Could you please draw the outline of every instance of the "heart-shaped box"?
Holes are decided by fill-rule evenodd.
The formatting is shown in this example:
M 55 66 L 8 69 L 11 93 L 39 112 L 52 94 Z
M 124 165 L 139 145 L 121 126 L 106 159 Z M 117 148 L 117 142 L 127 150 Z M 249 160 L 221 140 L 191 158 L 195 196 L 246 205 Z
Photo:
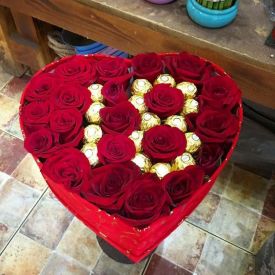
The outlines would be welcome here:
M 215 171 L 205 184 L 200 187 L 185 204 L 177 207 L 167 216 L 163 216 L 145 228 L 141 229 L 130 226 L 119 218 L 111 215 L 97 207 L 81 197 L 76 193 L 71 192 L 62 185 L 54 182 L 46 175 L 42 173 L 48 185 L 57 198 L 79 219 L 88 227 L 96 233 L 100 237 L 109 243 L 123 254 L 133 261 L 138 262 L 147 256 L 173 231 L 188 217 L 209 192 L 218 176 L 226 165 L 233 152 L 238 140 L 239 135 L 243 118 L 243 112 L 241 100 L 240 99 L 236 113 L 239 123 L 237 132 L 232 141 L 231 146 L 219 167 Z M 49 72 L 57 67 L 59 63 L 66 61 L 69 57 L 50 64 L 36 73 L 34 78 L 45 72 Z M 25 97 L 29 87 L 30 83 L 26 87 L 21 98 L 21 105 L 20 114 L 22 114 L 22 107 L 25 101 Z M 227 75 L 219 66 L 210 63 L 220 75 Z M 44 166 L 37 157 L 33 156 L 40 169 Z M 25 137 L 22 116 L 20 116 L 20 126 Z M 176 53 L 160 54 L 163 58 L 167 55 L 177 55 Z M 89 55 L 101 58 L 105 57 L 102 55 Z M 125 61 L 131 63 L 130 59 Z

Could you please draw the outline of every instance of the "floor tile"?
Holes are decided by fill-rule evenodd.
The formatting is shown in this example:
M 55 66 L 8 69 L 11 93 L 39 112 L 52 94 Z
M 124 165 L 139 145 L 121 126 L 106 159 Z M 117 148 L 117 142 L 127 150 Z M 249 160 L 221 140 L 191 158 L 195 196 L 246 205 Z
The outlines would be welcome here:
M 30 76 L 24 75 L 21 77 L 15 77 L 2 89 L 1 93 L 5 94 L 5 95 L 10 97 L 14 99 L 18 102 L 20 102 L 20 99 L 23 91 L 26 85 L 29 81 L 30 80 Z
M 53 249 L 57 246 L 65 231 L 69 225 L 73 217 L 73 216 L 65 207 L 55 200 L 47 198 L 43 198 L 35 208 L 23 226 L 20 232 L 24 234 L 34 240 L 44 245 L 49 248 Z
M 19 104 L 14 100 L 4 95 L 0 94 L 0 103 L 1 109 L 0 124 L 0 129 L 7 128 L 9 125 L 18 114 L 19 110 Z
M 21 182 L 34 188 L 41 191 L 46 190 L 44 189 L 48 186 L 42 175 L 36 163 L 31 155 L 32 154 L 27 154 L 14 171 L 13 170 L 12 176 Z
M 236 275 L 245 275 L 251 262 L 252 255 L 247 253 L 246 252 L 219 239 L 209 235 L 205 243 L 201 257 L 194 274 L 199 275 Z
M 126 264 L 120 263 L 115 261 L 109 257 L 104 253 L 102 253 L 94 269 L 93 270 L 93 274 L 98 275 L 141 275 L 144 268 L 146 264 L 147 260 L 145 260 L 137 264 Z
M 9 82 L 10 81 L 13 79 L 13 76 L 10 74 L 6 72 L 5 71 L 1 65 L 0 66 L 0 93 L 1 91 Z
M 5 172 L 8 174 L 11 174 L 27 153 L 24 148 L 23 146 L 23 142 L 17 138 L 9 135 L 0 131 L 0 171 Z
M 156 254 L 154 254 L 151 259 L 149 264 L 144 273 L 144 275 L 167 275 L 171 274 L 176 275 L 191 275 L 192 273 L 172 263 Z
M 23 136 L 20 126 L 19 120 L 19 116 L 18 114 L 12 118 L 7 125 L 4 126 L 3 129 L 6 132 L 22 140 L 24 139 Z
M 261 214 L 263 207 L 264 203 L 267 193 L 269 186 L 269 182 L 265 179 L 252 173 L 234 166 L 233 174 L 230 182 L 227 186 L 224 192 L 224 196 L 229 199 L 235 202 L 254 209 Z
M 210 192 L 204 199 L 201 203 L 192 214 L 188 217 L 187 221 L 197 226 L 206 230 L 208 229 L 209 224 L 210 224 L 219 204 L 220 200 L 220 196 L 216 194 Z
M 267 240 L 272 234 L 274 231 L 275 233 L 275 220 L 272 220 L 264 216 L 261 216 L 261 218 L 258 224 L 257 229 L 255 235 L 253 239 L 253 242 L 251 246 L 251 251 L 256 254 L 261 248 Z
M 0 185 L 0 251 L 3 249 L 9 239 L 21 223 L 39 198 L 39 192 L 26 186 L 19 182 L 11 178 L 7 180 L 7 181 Z
M 74 219 L 64 234 L 62 239 L 58 245 L 57 250 L 72 257 L 77 260 L 91 269 L 94 267 L 97 261 L 100 256 L 102 251 L 98 244 L 95 234 L 87 227 L 80 221 L 76 217 Z
M 272 180 L 270 183 L 269 189 L 268 189 L 266 198 L 264 204 L 262 214 L 274 220 L 275 220 L 275 180 Z
M 206 239 L 207 233 L 185 222 L 184 222 L 171 234 L 163 241 L 157 249 L 156 253 L 161 256 L 170 261 L 192 272 L 195 268 L 199 259 Z
M 9 179 L 10 179 L 10 176 L 7 174 L 0 171 L 0 186 Z
M 223 198 L 221 200 L 218 208 L 209 227 L 209 232 L 222 238 L 238 246 L 248 249 L 254 235 L 260 216 L 253 211 L 243 206 Z
M 60 255 L 55 252 L 53 252 L 48 261 L 46 265 L 40 274 L 41 275 L 89 275 L 89 271 L 82 266 L 76 261 L 70 258 Z
M 0 257 L 0 274 L 9 275 L 35 275 L 39 274 L 41 270 L 45 264 L 49 255 L 50 251 L 49 249 L 37 243 L 23 235 L 18 233 L 12 240 L 8 247 Z

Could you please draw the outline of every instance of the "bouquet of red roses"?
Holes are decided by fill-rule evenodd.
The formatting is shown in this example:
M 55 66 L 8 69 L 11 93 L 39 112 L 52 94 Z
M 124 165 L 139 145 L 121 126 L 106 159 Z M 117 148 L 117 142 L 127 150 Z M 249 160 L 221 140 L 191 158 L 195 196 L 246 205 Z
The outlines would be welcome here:
M 242 119 L 241 94 L 235 83 L 222 69 L 211 63 L 198 57 L 186 53 L 174 54 L 159 54 L 138 54 L 130 60 L 100 55 L 76 56 L 65 58 L 49 65 L 35 75 L 26 88 L 21 100 L 20 123 L 25 136 L 25 147 L 35 158 L 50 187 L 63 204 L 99 235 L 133 260 L 138 261 L 147 255 L 193 210 L 209 191 L 219 173 L 226 163 L 236 144 Z

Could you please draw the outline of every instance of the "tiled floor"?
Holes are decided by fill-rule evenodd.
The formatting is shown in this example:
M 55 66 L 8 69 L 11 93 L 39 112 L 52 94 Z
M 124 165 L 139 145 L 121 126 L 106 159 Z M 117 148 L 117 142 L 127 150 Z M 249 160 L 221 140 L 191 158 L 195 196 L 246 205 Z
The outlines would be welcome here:
M 254 255 L 275 228 L 275 181 L 264 179 L 230 164 L 226 168 L 209 194 L 191 216 L 159 246 L 152 257 L 136 265 L 119 264 L 104 254 L 96 241 L 95 235 L 60 204 L 47 189 L 47 186 L 32 158 L 23 148 L 23 141 L 18 122 L 18 109 L 21 92 L 29 79 L 28 77 L 14 78 L 9 74 L 0 72 L 0 274 L 11 275 L 33 275 L 37 274 L 50 275 L 87 275 L 91 274 L 130 275 L 144 274 L 149 275 L 188 275 L 192 274 L 203 275 L 254 275 Z

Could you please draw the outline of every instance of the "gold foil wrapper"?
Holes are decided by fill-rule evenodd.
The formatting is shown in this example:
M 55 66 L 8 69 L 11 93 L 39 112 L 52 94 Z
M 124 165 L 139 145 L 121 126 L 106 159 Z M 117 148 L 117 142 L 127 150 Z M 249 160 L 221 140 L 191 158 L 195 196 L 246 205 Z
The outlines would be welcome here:
M 180 156 L 177 157 L 172 163 L 172 170 L 175 171 L 182 170 L 191 165 L 195 165 L 196 164 L 195 161 L 190 153 L 185 152 Z
M 198 101 L 197 101 L 193 99 L 187 99 L 184 104 L 183 110 L 181 114 L 182 115 L 186 115 L 190 113 L 198 113 L 199 109 L 199 105 Z
M 131 88 L 133 96 L 134 95 L 140 95 L 142 96 L 148 92 L 152 89 L 152 85 L 151 84 L 148 80 L 144 79 L 136 79 L 133 83 Z
M 152 113 L 148 112 L 144 112 L 146 113 L 143 113 L 141 119 L 142 119 L 141 124 L 141 130 L 145 131 L 148 130 L 153 127 L 161 124 L 161 122 L 160 118 L 156 115 Z
M 201 141 L 200 139 L 196 134 L 192 132 L 189 132 L 185 134 L 187 142 L 186 151 L 192 154 L 193 153 L 195 153 L 201 146 Z
M 149 158 L 148 158 L 144 155 L 140 153 L 136 153 L 135 157 L 132 159 L 132 163 L 133 162 L 140 168 L 142 172 L 146 173 L 149 172 L 152 165 L 152 164 Z
M 93 101 L 94 102 L 103 102 L 104 97 L 103 96 L 101 92 L 101 91 L 103 87 L 101 84 L 96 84 L 96 83 L 91 85 L 87 88 L 90 90 L 91 94 L 91 98 Z
M 129 100 L 130 103 L 141 113 L 143 113 L 147 111 L 148 109 L 146 105 L 145 104 L 143 96 L 137 95 L 133 95 Z
M 84 130 L 84 141 L 88 143 L 97 143 L 100 139 L 102 136 L 102 130 L 100 126 L 99 125 L 91 124 L 93 125 L 88 125 Z
M 168 163 L 157 163 L 153 165 L 150 170 L 151 173 L 156 173 L 159 178 L 161 179 L 166 175 L 171 172 L 172 169 L 170 164 Z
M 166 125 L 170 125 L 172 127 L 176 127 L 182 131 L 185 132 L 187 131 L 187 125 L 183 116 L 174 115 L 169 117 L 168 117 L 165 122 Z
M 175 87 L 176 85 L 175 79 L 170 75 L 168 74 L 161 74 L 161 76 L 160 74 L 154 82 L 154 85 L 161 84 L 170 84 L 170 86 Z
M 195 98 L 197 92 L 197 88 L 194 83 L 186 82 L 182 82 L 176 85 L 177 90 L 178 89 L 181 90 L 185 97 L 185 99 L 191 99 Z
M 105 107 L 102 103 L 98 102 L 95 102 L 91 104 L 88 110 L 85 115 L 86 118 L 89 123 L 99 124 L 101 119 L 99 113 L 101 109 Z
M 97 146 L 95 143 L 88 143 L 84 145 L 81 150 L 85 155 L 88 159 L 91 166 L 96 166 L 99 162 L 99 160 L 97 154 L 98 153 Z
M 136 149 L 136 151 L 139 152 L 142 150 L 142 141 L 144 132 L 142 131 L 133 131 L 131 135 L 128 137 L 134 142 Z

